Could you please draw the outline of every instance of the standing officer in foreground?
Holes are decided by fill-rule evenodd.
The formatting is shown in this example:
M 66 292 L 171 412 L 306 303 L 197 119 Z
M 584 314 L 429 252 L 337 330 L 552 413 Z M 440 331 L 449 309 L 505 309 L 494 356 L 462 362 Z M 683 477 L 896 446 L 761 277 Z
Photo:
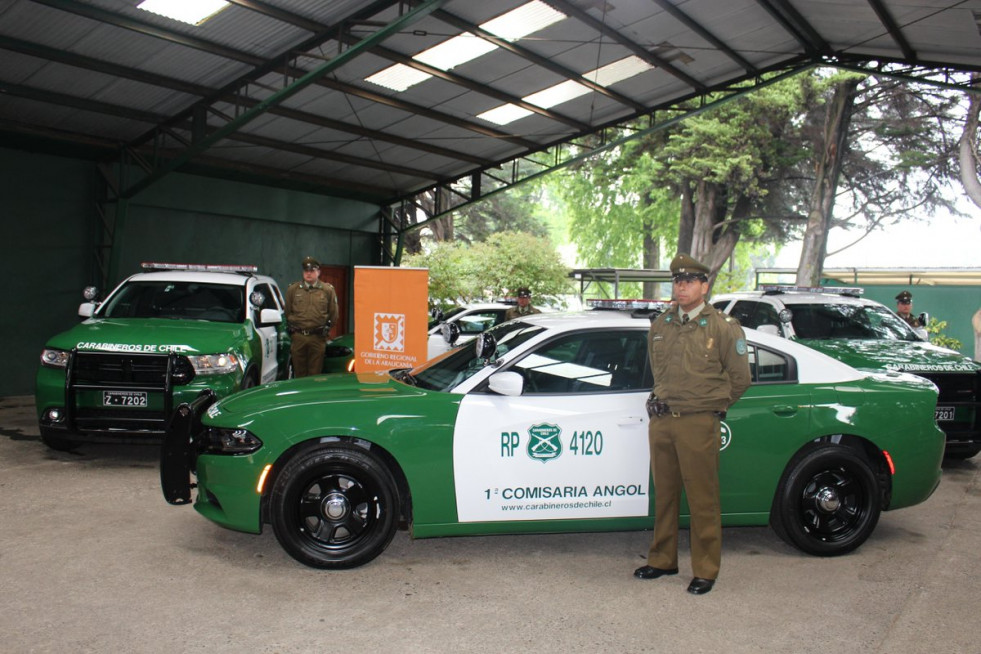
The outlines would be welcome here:
M 307 257 L 302 261 L 303 273 L 303 281 L 293 283 L 287 288 L 285 300 L 287 321 L 292 340 L 291 353 L 295 378 L 322 373 L 327 337 L 331 327 L 338 317 L 338 308 L 336 294 L 333 287 L 319 280 L 320 263 L 312 257 Z
M 687 590 L 692 594 L 704 594 L 712 589 L 721 564 L 721 516 L 719 482 L 720 423 L 728 409 L 749 386 L 751 381 L 744 333 L 736 320 L 705 304 L 709 269 L 686 254 L 678 254 L 670 264 L 673 280 L 673 298 L 678 305 L 661 315 L 652 323 L 648 340 L 650 360 L 655 381 L 648 407 L 650 418 L 649 437 L 655 496 L 655 516 L 654 533 L 647 564 L 633 572 L 638 579 L 652 579 L 678 573 L 678 525 L 682 487 L 686 492 L 691 514 L 690 535 L 693 578 Z
M 920 328 L 925 326 L 919 318 L 912 315 L 912 294 L 907 290 L 902 290 L 895 298 L 897 302 L 897 307 L 896 312 L 905 322 L 915 329 Z
M 529 288 L 522 287 L 517 290 L 517 306 L 508 308 L 505 314 L 505 320 L 510 320 L 518 317 L 541 313 L 540 310 L 530 304 L 531 293 Z

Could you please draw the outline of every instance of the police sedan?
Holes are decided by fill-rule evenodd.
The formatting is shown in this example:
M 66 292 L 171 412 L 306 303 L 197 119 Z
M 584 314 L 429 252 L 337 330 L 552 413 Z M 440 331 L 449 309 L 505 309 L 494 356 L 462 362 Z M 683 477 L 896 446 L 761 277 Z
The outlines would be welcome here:
M 653 517 L 645 403 L 652 381 L 647 354 L 648 320 L 614 312 L 593 311 L 580 314 L 544 314 L 504 323 L 477 337 L 473 346 L 458 347 L 419 367 L 382 373 L 324 375 L 276 383 L 213 402 L 207 394 L 179 409 L 162 451 L 161 474 L 165 499 L 174 504 L 193 504 L 200 514 L 225 527 L 258 534 L 269 523 L 282 547 L 299 562 L 318 568 L 347 568 L 364 564 L 382 553 L 401 524 L 416 538 L 462 535 L 633 530 L 651 529 Z M 779 337 L 747 329 L 753 385 L 728 413 L 720 433 L 722 510 L 724 525 L 771 525 L 780 537 L 805 552 L 825 557 L 850 552 L 871 536 L 882 511 L 918 504 L 929 497 L 939 483 L 945 438 L 933 419 L 938 390 L 930 381 L 906 373 L 863 373 L 816 351 Z

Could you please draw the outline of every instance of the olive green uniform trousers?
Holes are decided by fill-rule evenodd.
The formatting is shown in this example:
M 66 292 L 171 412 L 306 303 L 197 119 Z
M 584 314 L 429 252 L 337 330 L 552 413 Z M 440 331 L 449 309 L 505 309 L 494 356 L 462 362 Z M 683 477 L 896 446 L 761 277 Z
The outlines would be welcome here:
M 655 515 L 654 534 L 648 557 L 648 565 L 663 569 L 678 568 L 678 528 L 682 491 L 685 491 L 690 510 L 690 545 L 693 576 L 714 580 L 718 576 L 721 560 L 721 515 L 719 485 L 720 422 L 718 416 L 710 412 L 699 412 L 676 417 L 670 414 L 650 419 L 649 436 L 655 497 Z
M 307 335 L 298 332 L 291 335 L 291 352 L 294 376 L 298 378 L 322 373 L 325 355 L 326 335 L 319 333 L 314 333 Z

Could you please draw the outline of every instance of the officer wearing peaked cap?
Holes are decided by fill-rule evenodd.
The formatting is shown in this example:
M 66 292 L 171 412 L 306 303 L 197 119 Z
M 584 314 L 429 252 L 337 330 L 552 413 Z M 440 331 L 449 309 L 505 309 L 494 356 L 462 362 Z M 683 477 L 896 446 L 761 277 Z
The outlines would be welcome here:
M 912 315 L 912 294 L 907 290 L 902 290 L 895 298 L 897 302 L 897 306 L 896 313 L 908 324 L 914 328 L 918 328 L 925 327 L 919 318 Z
M 713 588 L 721 564 L 721 513 L 718 476 L 721 422 L 729 408 L 751 384 L 745 337 L 738 321 L 705 304 L 710 269 L 687 254 L 678 254 L 670 264 L 673 280 L 673 298 L 678 304 L 652 322 L 648 340 L 650 362 L 654 376 L 654 388 L 648 401 L 650 454 L 654 481 L 655 513 L 654 535 L 648 555 L 648 563 L 633 572 L 638 579 L 652 579 L 678 573 L 678 526 L 682 490 L 686 492 L 691 514 L 690 532 L 692 579 L 687 591 L 700 596 Z
M 505 321 L 524 316 L 540 313 L 540 310 L 530 304 L 531 290 L 527 287 L 520 287 L 517 291 L 517 305 L 509 308 L 505 313 Z
M 331 326 L 337 319 L 339 313 L 336 294 L 333 286 L 319 280 L 320 262 L 309 255 L 302 260 L 302 281 L 295 282 L 288 287 L 285 297 L 286 314 L 291 341 L 291 356 L 295 376 L 300 377 L 318 374 L 323 371 L 326 342 Z

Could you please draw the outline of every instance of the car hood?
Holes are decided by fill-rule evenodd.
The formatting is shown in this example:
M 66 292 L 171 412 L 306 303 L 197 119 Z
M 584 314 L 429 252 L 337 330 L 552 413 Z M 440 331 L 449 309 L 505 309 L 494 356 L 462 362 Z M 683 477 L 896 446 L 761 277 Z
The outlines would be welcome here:
M 883 370 L 918 373 L 941 372 L 974 372 L 981 369 L 981 364 L 960 353 L 922 341 L 866 340 L 823 340 L 799 339 L 801 343 L 813 348 L 858 369 L 879 371 Z
M 90 351 L 196 354 L 208 354 L 228 352 L 231 344 L 246 340 L 250 326 L 234 323 L 221 323 L 205 321 L 161 319 L 113 319 L 91 318 L 48 340 L 48 346 L 68 350 L 75 349 Z
M 314 404 L 329 404 L 339 402 L 365 402 L 378 401 L 389 402 L 395 398 L 421 394 L 420 390 L 406 384 L 394 381 L 387 372 L 325 374 L 278 382 L 237 393 L 222 400 L 209 411 L 209 416 L 213 418 L 220 414 L 233 414 L 243 416 L 261 412 L 268 413 L 281 409 Z

